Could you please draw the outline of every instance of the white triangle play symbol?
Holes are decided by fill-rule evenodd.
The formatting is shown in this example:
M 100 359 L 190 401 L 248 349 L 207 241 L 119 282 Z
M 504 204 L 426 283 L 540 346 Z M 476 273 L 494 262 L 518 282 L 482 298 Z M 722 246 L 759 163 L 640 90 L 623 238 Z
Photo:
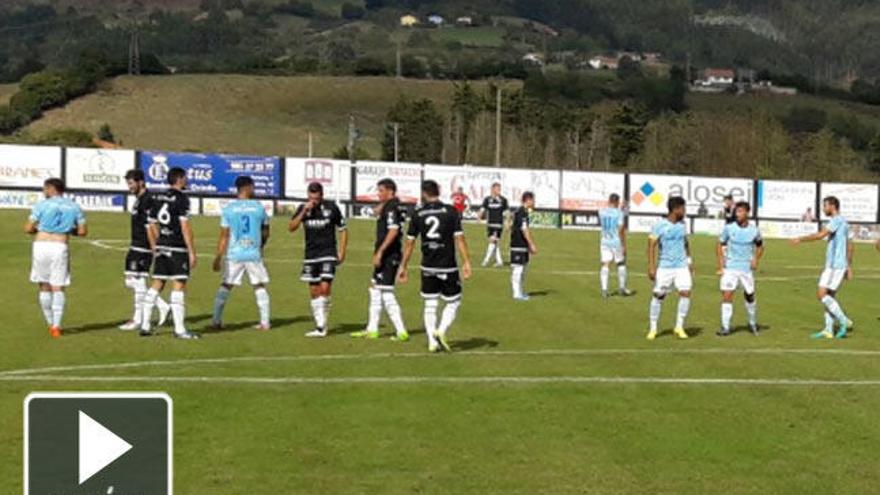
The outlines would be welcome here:
M 79 481 L 80 485 L 130 450 L 133 446 L 105 427 L 83 412 L 79 410 Z

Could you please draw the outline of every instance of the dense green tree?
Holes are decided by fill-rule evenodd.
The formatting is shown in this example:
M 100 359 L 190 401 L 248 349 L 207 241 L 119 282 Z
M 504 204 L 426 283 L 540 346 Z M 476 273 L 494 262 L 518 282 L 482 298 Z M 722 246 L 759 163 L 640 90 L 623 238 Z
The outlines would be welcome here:
M 394 123 L 398 125 L 399 160 L 404 161 L 422 163 L 440 163 L 443 143 L 439 137 L 443 135 L 444 120 L 433 102 L 428 99 L 412 99 L 401 98 L 388 112 L 386 117 L 385 134 L 382 144 L 382 155 L 384 160 L 394 160 Z

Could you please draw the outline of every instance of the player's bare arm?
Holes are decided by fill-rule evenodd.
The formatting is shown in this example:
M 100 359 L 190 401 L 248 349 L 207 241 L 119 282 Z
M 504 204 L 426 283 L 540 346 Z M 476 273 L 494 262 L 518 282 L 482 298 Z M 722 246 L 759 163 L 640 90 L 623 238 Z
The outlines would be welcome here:
M 151 251 L 155 254 L 157 247 L 157 240 L 159 235 L 158 226 L 155 222 L 150 222 L 146 227 L 147 240 Z
M 621 251 L 624 259 L 626 259 L 627 245 L 627 231 L 626 227 L 623 223 L 619 229 L 619 235 L 621 246 Z
M 470 279 L 472 271 L 470 256 L 468 246 L 464 234 L 456 235 L 456 245 L 460 256 L 462 260 L 462 275 L 465 280 Z
M 310 200 L 304 203 L 303 207 L 299 214 L 294 216 L 289 223 L 288 230 L 292 233 L 297 231 L 301 225 L 305 217 L 311 210 L 315 206 L 314 202 Z
M 819 232 L 809 235 L 795 238 L 789 241 L 791 245 L 797 245 L 801 243 L 809 242 L 813 242 L 825 239 L 831 235 L 831 232 L 826 228 L 822 228 Z
M 695 272 L 695 267 L 693 261 L 689 239 L 689 238 L 685 237 L 685 250 L 687 257 L 688 266 L 692 274 L 696 273 Z
M 265 248 L 265 247 L 268 243 L 270 236 L 270 226 L 268 225 L 263 225 L 261 229 L 261 250 Z
M 400 227 L 395 227 L 393 228 L 389 228 L 388 232 L 379 248 L 375 252 L 372 261 L 374 267 L 380 267 L 383 256 L 386 251 L 397 239 L 400 233 Z
M 24 232 L 29 235 L 33 235 L 37 234 L 38 230 L 38 227 L 37 222 L 28 220 L 25 225 L 24 228 Z
M 415 243 L 415 238 L 407 238 L 405 242 L 403 255 L 398 275 L 398 280 L 402 283 L 406 283 L 408 280 L 408 266 L 414 251 Z
M 529 227 L 523 227 L 522 231 L 527 242 L 529 251 L 532 254 L 537 254 L 538 250 L 536 245 L 533 240 Z
M 648 262 L 648 277 L 651 281 L 655 281 L 656 277 L 656 256 L 658 243 L 657 239 L 653 237 L 649 237 L 648 244 L 647 256 Z
M 847 272 L 846 274 L 847 280 L 852 280 L 853 276 L 853 261 L 854 257 L 855 245 L 851 239 L 847 239 Z
M 337 258 L 337 264 L 342 265 L 346 258 L 349 234 L 347 229 L 342 229 L 340 233 L 339 245 Z
M 230 238 L 230 230 L 228 227 L 220 228 L 220 232 L 215 256 L 213 261 L 212 268 L 214 272 L 219 272 L 221 268 L 222 259 L 227 250 L 229 238 Z
M 197 265 L 197 255 L 194 243 L 194 237 L 191 224 L 188 219 L 181 218 L 180 224 L 185 244 L 186 243 L 191 271 L 195 269 Z
M 78 224 L 74 232 L 77 237 L 86 237 L 88 234 L 88 229 L 87 224 L 83 223 L 79 223 L 81 224 Z
M 719 240 L 716 244 L 717 275 L 722 275 L 724 270 L 724 247 L 723 243 Z
M 753 271 L 757 270 L 765 251 L 765 248 L 763 244 L 756 247 L 754 256 L 751 263 L 751 267 Z

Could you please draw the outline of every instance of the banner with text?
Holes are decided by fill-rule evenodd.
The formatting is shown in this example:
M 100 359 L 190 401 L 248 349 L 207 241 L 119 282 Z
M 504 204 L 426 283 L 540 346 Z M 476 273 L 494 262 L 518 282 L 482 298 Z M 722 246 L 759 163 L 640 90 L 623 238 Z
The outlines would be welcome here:
M 281 167 L 278 158 L 237 155 L 149 152 L 141 152 L 140 165 L 145 173 L 148 187 L 155 189 L 167 189 L 167 174 L 172 167 L 180 167 L 187 171 L 188 188 L 192 193 L 203 194 L 232 195 L 236 194 L 235 181 L 239 176 L 251 176 L 255 183 L 256 195 L 260 197 L 272 197 L 280 195 L 280 181 Z
M 596 211 L 607 206 L 609 197 L 612 193 L 616 193 L 623 199 L 625 184 L 625 174 L 590 172 L 562 171 L 562 189 L 559 209 L 566 211 Z
M 873 184 L 856 184 L 822 183 L 820 187 L 822 198 L 835 195 L 840 201 L 841 205 L 840 212 L 849 222 L 866 222 L 873 223 L 877 222 L 878 206 L 878 186 Z M 822 211 L 821 219 L 828 219 Z
M 287 158 L 285 173 L 285 196 L 289 198 L 307 198 L 307 186 L 314 181 L 323 185 L 325 199 L 332 200 L 349 201 L 351 197 L 351 166 L 349 162 L 342 160 L 325 159 L 317 158 L 312 159 L 294 158 Z
M 30 209 L 43 198 L 42 192 L 30 191 L 0 190 L 0 209 Z
M 629 179 L 630 211 L 636 213 L 667 214 L 667 200 L 671 197 L 682 197 L 687 201 L 687 214 L 696 215 L 704 212 L 711 217 L 720 217 L 723 209 L 723 197 L 729 194 L 733 196 L 735 201 L 751 201 L 753 194 L 753 181 L 749 179 L 655 175 L 630 174 Z
M 485 167 L 427 165 L 425 169 L 425 179 L 437 181 L 440 185 L 441 199 L 449 203 L 452 194 L 461 189 L 468 197 L 472 206 L 477 207 L 481 204 L 484 198 L 490 195 L 492 183 L 501 183 L 502 194 L 507 197 L 511 206 L 520 206 L 521 194 L 529 190 L 535 194 L 535 206 L 539 209 L 558 209 L 560 197 L 559 190 L 560 172 L 556 170 L 509 169 Z
M 762 180 L 758 182 L 757 197 L 757 213 L 759 218 L 772 218 L 813 221 L 818 213 L 814 211 L 817 193 L 816 184 L 812 182 L 798 182 Z
M 773 239 L 788 239 L 813 234 L 818 231 L 818 227 L 816 223 L 773 221 L 763 220 L 759 222 L 759 230 L 764 238 Z
M 87 189 L 117 191 L 127 191 L 125 176 L 126 172 L 136 166 L 135 159 L 135 151 L 130 150 L 66 148 L 66 179 L 67 187 L 73 189 Z
M 0 187 L 42 187 L 45 180 L 52 177 L 61 178 L 62 149 L 58 147 L 24 146 L 13 145 L 0 145 Z
M 367 203 L 379 201 L 377 193 L 377 181 L 388 178 L 395 181 L 400 202 L 413 204 L 419 202 L 421 186 L 421 165 L 408 163 L 379 162 L 363 161 L 356 164 L 355 201 Z
M 207 216 L 220 216 L 224 207 L 229 203 L 235 200 L 234 198 L 202 198 L 201 210 L 201 214 Z M 268 215 L 270 217 L 274 216 L 275 210 L 274 202 L 270 200 L 261 200 L 260 202 Z
M 64 194 L 65 197 L 74 201 L 85 211 L 106 212 L 121 212 L 125 211 L 126 206 L 126 195 L 122 194 L 73 193 L 69 192 Z

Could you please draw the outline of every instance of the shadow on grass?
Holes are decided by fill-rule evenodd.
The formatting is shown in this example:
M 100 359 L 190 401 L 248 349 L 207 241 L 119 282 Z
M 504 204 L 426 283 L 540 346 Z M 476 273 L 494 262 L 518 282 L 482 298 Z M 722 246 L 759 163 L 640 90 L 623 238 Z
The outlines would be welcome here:
M 255 320 L 251 321 L 239 322 L 225 325 L 220 329 L 214 329 L 209 326 L 201 331 L 201 333 L 208 334 L 216 334 L 240 331 L 255 330 L 255 327 L 259 322 Z M 278 318 L 270 320 L 273 331 L 302 322 L 311 321 L 311 318 L 303 316 L 289 318 Z
M 454 351 L 466 351 L 484 348 L 494 348 L 498 346 L 500 342 L 493 340 L 479 337 L 475 337 L 466 340 L 462 340 L 451 342 L 450 345 Z
M 699 337 L 703 332 L 704 329 L 701 327 L 689 327 L 685 329 L 685 331 L 689 338 Z M 673 329 L 666 329 L 659 332 L 657 336 L 658 338 L 667 337 L 674 337 Z

